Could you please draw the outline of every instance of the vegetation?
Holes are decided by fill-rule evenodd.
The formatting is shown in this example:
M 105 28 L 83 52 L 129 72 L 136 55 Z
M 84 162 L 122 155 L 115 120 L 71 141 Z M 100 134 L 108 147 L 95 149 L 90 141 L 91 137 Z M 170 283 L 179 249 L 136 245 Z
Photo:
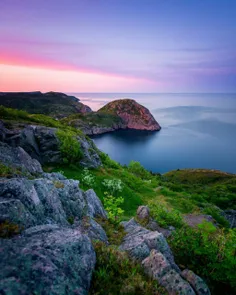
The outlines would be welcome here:
M 92 113 L 76 114 L 75 114 L 61 120 L 62 122 L 74 127 L 81 127 L 86 126 L 93 127 L 91 126 L 106 127 L 112 127 L 113 125 L 117 125 L 122 123 L 122 122 L 121 118 L 115 115 L 107 113 L 103 113 L 91 112 Z
M 13 108 L 26 111 L 29 113 L 33 113 L 42 114 L 54 117 L 60 117 L 67 116 L 71 114 L 76 113 L 80 111 L 86 107 L 81 103 L 73 96 L 67 96 L 66 94 L 54 92 L 50 92 L 43 94 L 40 92 L 31 92 L 29 93 L 25 92 L 20 93 L 9 93 L 0 96 L 0 105 L 3 105 L 4 107 Z
M 15 125 L 21 123 L 25 123 L 50 127 L 58 128 L 66 132 L 72 132 L 82 137 L 86 136 L 78 129 L 73 128 L 57 120 L 45 115 L 41 114 L 30 114 L 25 111 L 21 110 L 14 109 L 8 108 L 5 107 L 0 105 L 0 118 L 3 119 L 7 126 L 10 128 Z
M 1 119 L 4 119 L 12 121 L 22 122 L 31 123 L 42 124 L 43 126 L 54 127 L 63 127 L 63 125 L 58 121 L 54 119 L 44 115 L 40 114 L 30 114 L 25 111 L 21 110 L 14 109 L 8 108 L 5 107 L 0 105 L 0 115 Z
M 221 214 L 220 210 L 225 208 L 225 202 L 220 203 L 224 205 L 219 207 L 219 203 L 212 193 L 220 186 L 224 186 L 224 191 L 218 193 L 223 198 L 229 200 L 229 209 L 232 200 L 235 196 L 232 190 L 236 175 L 226 175 L 217 171 L 207 174 L 205 170 L 201 172 L 193 170 L 175 171 L 165 175 L 155 174 L 146 171 L 139 163 L 133 162 L 127 167 L 123 166 L 112 160 L 102 152 L 101 157 L 104 166 L 102 168 L 86 170 L 93 182 L 87 182 L 83 180 L 84 171 L 80 168 L 57 167 L 64 172 L 65 176 L 81 180 L 82 189 L 93 188 L 102 201 L 109 212 L 113 212 L 107 226 L 102 224 L 111 239 L 117 240 L 117 244 L 121 242 L 122 236 L 117 229 L 116 219 L 126 220 L 134 216 L 139 205 L 148 205 L 154 219 L 163 227 L 175 226 L 176 230 L 169 241 L 177 263 L 184 268 L 189 268 L 205 279 L 209 285 L 213 294 L 221 294 L 225 288 L 229 294 L 233 293 L 236 287 L 234 283 L 236 279 L 234 270 L 236 266 L 235 255 L 235 231 L 228 229 L 228 223 Z M 93 290 L 104 292 L 103 286 L 107 281 L 112 280 L 116 281 L 120 275 L 115 268 L 118 262 L 119 269 L 123 269 L 120 261 L 116 261 L 113 270 L 107 259 L 114 259 L 108 255 L 120 255 L 115 252 L 110 252 L 112 248 L 108 248 L 98 244 L 96 249 L 99 261 L 93 282 Z M 217 229 L 212 225 L 204 223 L 197 228 L 191 228 L 184 222 L 184 216 L 189 213 L 194 214 L 211 214 L 219 225 Z M 109 185 L 113 184 L 121 183 L 121 188 L 108 190 Z M 106 191 L 112 196 L 108 201 L 112 203 L 109 208 L 106 202 Z M 122 214 L 113 213 L 118 208 L 124 210 Z M 123 203 L 115 203 L 122 195 Z M 187 173 L 190 173 L 191 181 L 187 182 Z M 134 279 L 130 279 L 130 283 L 134 284 Z M 181 172 L 184 177 L 179 179 Z
M 174 228 L 179 228 L 183 227 L 184 223 L 183 218 L 179 211 L 174 209 L 169 209 L 163 205 L 162 205 L 155 203 L 151 203 L 151 201 L 149 206 L 150 208 L 151 214 L 155 220 L 157 220 L 160 226 L 165 228 L 170 225 L 176 227 Z
M 67 163 L 71 164 L 72 163 L 74 164 L 79 163 L 83 155 L 80 144 L 76 138 L 77 134 L 75 132 L 67 130 L 68 131 L 64 131 L 60 129 L 58 129 L 56 133 L 57 136 L 60 141 L 60 151 L 63 156 L 63 160 L 67 165 Z
M 18 234 L 22 231 L 22 228 L 20 227 L 16 224 L 12 223 L 8 221 L 3 221 L 5 222 L 0 223 L 0 238 L 10 238 Z
M 16 175 L 22 174 L 22 170 L 21 172 L 20 169 L 15 168 L 8 166 L 7 166 L 2 163 L 0 163 L 0 177 L 12 177 Z
M 213 294 L 232 294 L 236 289 L 236 231 L 234 230 L 217 229 L 210 223 L 205 222 L 198 227 L 200 228 L 191 228 L 186 226 L 178 229 L 175 231 L 169 240 L 170 245 L 175 255 L 175 259 L 178 264 L 190 269 L 205 279 L 211 288 Z
M 157 282 L 150 279 L 145 276 L 139 264 L 134 262 L 130 260 L 125 252 L 122 252 L 111 246 L 106 246 L 103 242 L 98 242 L 94 244 L 95 250 L 97 254 L 97 261 L 94 273 L 93 272 L 92 284 L 90 288 L 90 295 L 119 295 L 123 294 L 132 295 L 140 294 L 151 295 L 165 294 L 164 290 L 157 286 Z
M 124 212 L 124 210 L 119 207 L 120 205 L 124 203 L 124 198 L 120 197 L 115 198 L 113 196 L 106 193 L 105 192 L 104 203 L 104 207 L 108 214 L 108 219 L 112 221 L 113 222 L 120 222 L 120 217 Z
M 107 234 L 109 242 L 109 246 L 99 241 L 94 241 L 94 246 L 97 256 L 97 260 L 95 269 L 93 276 L 89 294 L 92 295 L 121 295 L 125 294 L 130 295 L 140 294 L 151 295 L 157 295 L 161 294 L 164 295 L 167 293 L 156 283 L 158 282 L 152 280 L 145 275 L 140 265 L 132 261 L 125 252 L 118 250 L 118 246 L 120 245 L 125 234 L 123 227 L 116 223 L 114 223 L 104 219 L 97 219 L 97 220 L 105 230 Z
M 213 294 L 233 294 L 236 290 L 236 231 L 228 228 L 228 223 L 221 213 L 225 208 L 236 209 L 236 176 L 218 171 L 212 171 L 200 169 L 191 169 L 172 171 L 164 175 L 154 174 L 146 170 L 140 163 L 132 161 L 128 166 L 123 166 L 109 158 L 106 154 L 99 152 L 103 166 L 96 169 L 83 168 L 77 164 L 82 156 L 81 148 L 75 136 L 84 136 L 80 131 L 67 125 L 67 120 L 58 121 L 43 115 L 30 115 L 23 111 L 10 109 L 0 106 L 0 117 L 4 119 L 10 124 L 15 121 L 39 124 L 57 128 L 57 135 L 61 143 L 60 148 L 64 158 L 64 163 L 52 170 L 62 172 L 66 177 L 80 180 L 80 187 L 85 190 L 93 188 L 103 203 L 109 215 L 109 220 L 98 220 L 105 229 L 111 245 L 107 246 L 100 242 L 94 243 L 97 254 L 97 263 L 92 285 L 91 294 L 163 294 L 159 287 L 145 276 L 139 266 L 128 259 L 127 255 L 117 249 L 125 234 L 123 229 L 118 225 L 118 221 L 128 219 L 134 216 L 139 205 L 149 205 L 152 217 L 157 221 L 159 225 L 165 228 L 173 225 L 176 229 L 170 237 L 169 242 L 177 263 L 182 268 L 189 268 L 206 280 L 210 287 Z M 204 214 L 211 215 L 217 223 L 217 228 L 210 223 L 204 222 L 196 228 L 192 228 L 185 223 L 185 214 L 200 215 Z M 9 237 L 20 232 L 14 225 L 7 223 L 1 223 L 0 228 L 1 237 Z M 19 171 L 0 164 L 0 176 L 5 177 L 16 175 Z M 63 184 L 59 182 L 54 182 L 55 187 L 60 188 Z M 72 225 L 75 219 L 69 216 L 68 221 Z

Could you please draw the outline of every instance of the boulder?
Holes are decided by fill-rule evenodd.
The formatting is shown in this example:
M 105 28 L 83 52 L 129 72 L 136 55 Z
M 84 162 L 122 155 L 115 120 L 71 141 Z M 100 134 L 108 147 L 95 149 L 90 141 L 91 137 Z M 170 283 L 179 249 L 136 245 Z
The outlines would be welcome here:
M 146 274 L 147 274 L 154 279 L 156 279 L 162 287 L 163 286 L 168 292 L 168 294 L 187 294 L 191 295 L 195 293 L 189 283 L 184 280 L 172 267 L 169 262 L 164 255 L 156 250 L 152 250 L 150 254 L 146 259 L 142 261 L 142 265 Z
M 69 224 L 68 220 L 72 221 L 76 218 L 81 221 L 85 215 L 91 218 L 97 217 L 108 218 L 101 202 L 93 190 L 88 190 L 87 192 L 83 192 L 79 187 L 79 181 L 66 179 L 64 176 L 58 173 L 52 174 L 46 174 L 45 172 L 44 177 L 33 179 L 29 179 L 20 177 L 8 179 L 0 178 L 0 220 L 8 220 L 18 224 L 26 228 L 37 225 L 50 223 L 51 224 L 59 224 L 67 227 Z
M 140 220 L 146 220 L 148 221 L 150 217 L 150 211 L 148 207 L 146 206 L 139 206 L 137 210 L 137 218 Z
M 64 228 L 60 228 L 50 225 L 43 225 L 41 228 L 31 229 L 12 239 L 0 239 L 0 294 L 20 294 L 24 295 L 33 294 L 58 295 L 71 294 L 86 295 L 88 292 L 92 275 L 96 260 L 95 253 L 90 240 L 86 235 L 81 233 L 79 229 Z
M 185 269 L 181 274 L 183 278 L 185 278 L 190 284 L 193 288 L 197 295 L 209 295 L 211 294 L 209 289 L 206 283 L 198 276 L 193 272 L 191 270 Z
M 36 159 L 32 159 L 24 149 L 20 147 L 11 147 L 6 144 L 2 142 L 0 142 L 0 163 L 2 163 L 8 166 L 16 168 L 22 172 L 28 174 L 37 174 L 44 173 L 40 164 Z
M 121 223 L 127 233 L 120 247 L 120 249 L 128 252 L 131 257 L 140 262 L 149 256 L 152 250 L 154 249 L 163 254 L 172 266 L 174 268 L 178 271 L 180 271 L 177 265 L 175 264 L 173 256 L 168 244 L 162 233 L 160 233 L 157 231 L 152 231 L 148 230 L 141 226 L 133 219 L 129 220 L 131 221 Z
M 88 210 L 88 215 L 93 218 L 96 217 L 98 217 L 107 218 L 107 214 L 103 207 L 101 202 L 100 200 L 92 189 L 89 190 L 85 192 L 85 197 L 87 202 Z
M 188 282 L 183 279 L 182 278 L 179 273 L 178 273 L 173 269 L 168 272 L 158 281 L 160 285 L 164 287 L 167 290 L 168 294 L 175 295 L 181 294 L 182 295 L 194 295 L 195 293 L 194 291 Z
M 197 294 L 198 295 L 210 294 L 207 286 L 202 279 L 190 271 L 185 270 L 181 273 L 180 269 L 175 263 L 173 255 L 163 234 L 157 231 L 151 231 L 143 227 L 133 218 L 127 222 L 122 222 L 121 224 L 127 233 L 123 240 L 122 244 L 120 246 L 120 250 L 126 251 L 132 259 L 140 262 L 146 274 L 152 278 L 158 281 L 159 285 L 165 288 L 168 293 L 172 295 L 178 294 L 191 295 Z M 141 206 L 137 212 L 143 212 Z

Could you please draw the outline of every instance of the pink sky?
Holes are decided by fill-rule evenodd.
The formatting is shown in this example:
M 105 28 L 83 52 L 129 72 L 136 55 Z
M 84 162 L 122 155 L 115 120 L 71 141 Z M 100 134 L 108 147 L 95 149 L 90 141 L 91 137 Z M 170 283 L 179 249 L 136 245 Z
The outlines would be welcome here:
M 180 0 L 176 3 L 169 1 L 137 1 L 133 0 L 125 1 L 118 0 L 106 1 L 51 0 L 47 1 L 17 0 L 0 0 L 0 91 L 34 91 L 93 92 L 236 92 L 236 24 L 236 2 L 230 0 L 188 1 Z

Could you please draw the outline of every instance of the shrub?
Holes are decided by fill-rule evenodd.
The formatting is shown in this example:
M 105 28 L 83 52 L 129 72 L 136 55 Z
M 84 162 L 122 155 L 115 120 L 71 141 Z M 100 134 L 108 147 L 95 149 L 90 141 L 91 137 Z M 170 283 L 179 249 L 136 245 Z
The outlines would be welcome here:
M 108 218 L 112 221 L 115 222 L 119 222 L 120 220 L 120 216 L 125 212 L 119 206 L 124 203 L 124 198 L 120 197 L 116 198 L 109 194 L 105 193 L 104 201 L 104 205 L 105 209 L 106 210 L 108 214 Z
M 56 135 L 58 138 L 60 142 L 60 151 L 63 157 L 64 164 L 65 163 L 74 164 L 79 162 L 81 159 L 83 155 L 80 144 L 76 138 L 76 133 L 68 130 L 66 131 L 59 129 L 58 129 L 56 133 Z
M 183 218 L 182 217 L 179 211 L 173 209 L 169 209 L 167 208 L 163 205 L 154 203 L 150 203 L 149 205 L 151 213 L 151 214 L 156 221 L 157 221 L 160 226 L 165 227 L 170 226 L 170 225 L 175 227 L 178 228 L 182 227 L 184 224 Z
M 135 161 L 131 161 L 128 166 L 128 170 L 132 173 L 139 177 L 143 179 L 147 179 L 151 178 L 151 173 L 144 168 L 140 163 Z
M 186 268 L 191 269 L 199 275 L 207 279 L 208 282 L 213 289 L 215 294 L 231 294 L 236 288 L 236 272 L 234 271 L 236 267 L 236 230 L 229 230 L 217 229 L 211 224 L 205 222 L 201 224 L 197 229 L 186 226 L 174 232 L 169 241 L 177 263 L 182 265 Z M 232 290 L 227 292 L 230 287 Z
M 95 177 L 90 173 L 88 168 L 84 168 L 83 171 L 81 178 L 82 183 L 89 187 L 94 187 L 95 183 Z
M 229 227 L 229 223 L 221 214 L 219 208 L 218 208 L 215 206 L 209 205 L 204 208 L 203 213 L 208 214 L 206 215 L 211 215 L 216 221 L 218 223 L 222 226 L 226 227 L 227 228 Z
M 103 165 L 109 168 L 118 169 L 121 167 L 120 164 L 113 160 L 106 154 L 102 152 L 100 152 L 100 158 L 102 162 Z
M 104 179 L 102 183 L 103 185 L 109 193 L 113 194 L 119 192 L 121 192 L 123 189 L 123 185 L 121 180 L 119 179 Z

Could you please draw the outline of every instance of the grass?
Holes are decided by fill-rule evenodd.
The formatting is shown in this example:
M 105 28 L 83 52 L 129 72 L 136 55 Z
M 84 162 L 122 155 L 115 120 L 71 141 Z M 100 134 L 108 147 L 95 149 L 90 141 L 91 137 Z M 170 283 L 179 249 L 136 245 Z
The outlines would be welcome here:
M 138 205 L 146 205 L 150 203 L 159 204 L 163 205 L 170 210 L 178 210 L 182 214 L 194 213 L 209 214 L 213 216 L 220 225 L 227 227 L 228 225 L 227 221 L 222 217 L 217 207 L 217 205 L 224 210 L 227 200 L 230 207 L 235 198 L 235 193 L 231 193 L 231 188 L 221 183 L 222 179 L 217 182 L 208 180 L 207 184 L 195 183 L 190 191 L 190 183 L 186 191 L 186 183 L 177 182 L 166 179 L 166 174 L 164 177 L 159 175 L 152 174 L 147 171 L 143 172 L 143 167 L 132 169 L 133 163 L 130 167 L 120 165 L 116 162 L 110 159 L 106 155 L 102 154 L 101 156 L 104 166 L 93 170 L 89 170 L 94 179 L 94 183 L 92 187 L 103 202 L 105 188 L 101 183 L 106 179 L 121 179 L 123 186 L 123 191 L 114 196 L 122 196 L 124 199 L 124 204 L 120 207 L 124 210 L 124 214 L 123 218 L 127 219 L 135 215 Z M 66 177 L 82 180 L 83 168 L 74 166 L 65 167 L 58 167 L 54 170 L 63 170 Z M 214 192 L 218 187 L 219 185 L 223 185 L 225 189 L 217 192 L 223 200 L 223 207 L 219 206 L 219 199 L 216 198 Z M 82 182 L 80 185 L 84 190 L 91 188 L 91 187 Z M 230 182 L 234 181 L 235 177 L 230 175 Z M 223 177 L 223 182 L 228 181 L 227 177 Z
M 11 125 L 19 124 L 20 122 L 24 123 L 38 125 L 56 128 L 63 130 L 67 132 L 73 132 L 77 134 L 78 136 L 85 137 L 85 135 L 79 130 L 65 124 L 58 120 L 52 118 L 48 116 L 41 114 L 30 114 L 25 111 L 21 110 L 14 109 L 8 108 L 5 107 L 0 105 L 0 118 L 4 120 L 11 129 Z
M 13 177 L 17 175 L 21 175 L 23 174 L 21 170 L 16 168 L 10 167 L 12 166 L 7 166 L 2 163 L 0 163 L 0 177 L 4 177 L 8 178 L 9 177 Z
M 115 124 L 121 124 L 122 122 L 121 118 L 115 115 L 107 113 L 101 113 L 91 112 L 93 113 L 76 114 L 69 116 L 68 117 L 61 120 L 61 122 L 65 123 L 71 126 L 76 126 L 85 124 L 88 126 L 111 127 Z
M 93 276 L 89 294 L 92 295 L 120 295 L 124 294 L 131 295 L 139 294 L 152 295 L 166 294 L 166 292 L 159 286 L 157 282 L 151 279 L 145 275 L 140 265 L 129 258 L 126 252 L 121 251 L 117 248 L 121 243 L 123 238 L 126 234 L 122 226 L 110 222 L 104 219 L 97 219 L 97 222 L 99 222 L 105 230 L 107 234 L 109 242 L 109 247 L 102 242 L 98 241 L 94 241 L 94 248 L 96 252 L 97 260 L 95 269 Z

